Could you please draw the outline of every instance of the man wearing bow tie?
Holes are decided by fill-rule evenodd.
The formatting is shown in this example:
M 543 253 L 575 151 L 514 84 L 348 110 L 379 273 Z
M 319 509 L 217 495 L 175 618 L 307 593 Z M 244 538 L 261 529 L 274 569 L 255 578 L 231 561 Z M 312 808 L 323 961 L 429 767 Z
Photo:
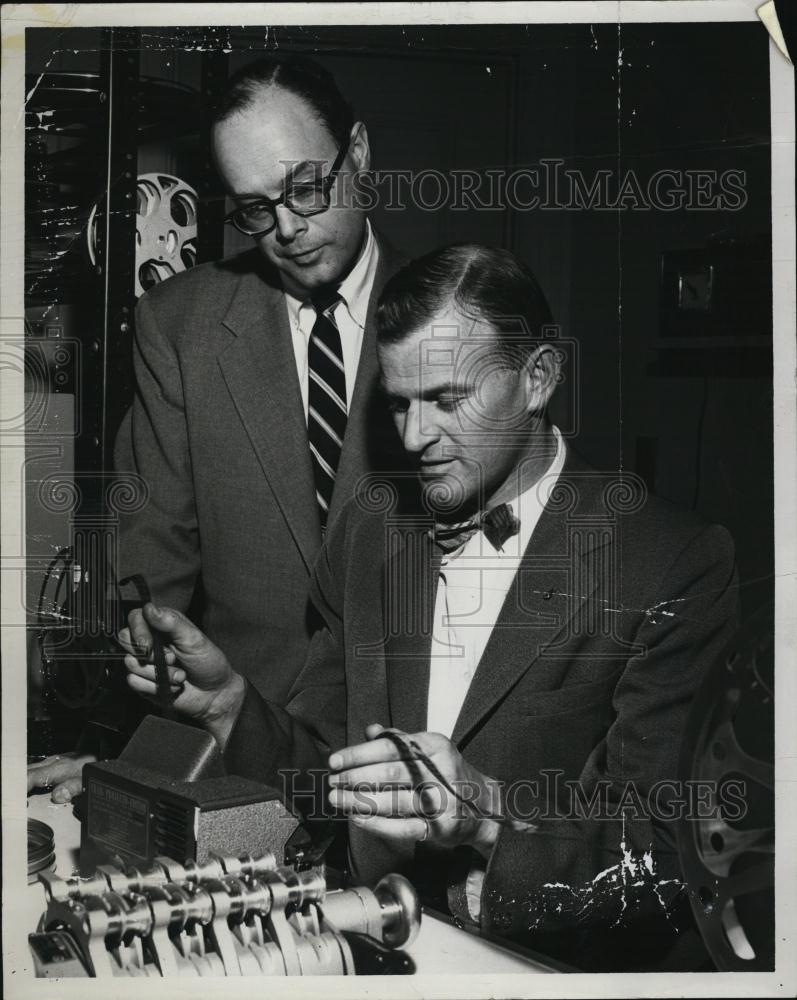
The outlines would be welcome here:
M 150 605 L 130 616 L 127 663 L 131 688 L 152 696 L 155 673 L 147 655 L 153 628 L 167 639 L 175 708 L 195 718 L 217 737 L 232 771 L 285 787 L 307 815 L 328 815 L 330 807 L 348 816 L 349 858 L 354 879 L 370 883 L 389 870 L 405 870 L 427 896 L 488 931 L 514 936 L 584 967 L 643 967 L 677 951 L 673 967 L 688 966 L 675 913 L 684 903 L 672 823 L 668 822 L 684 722 L 694 691 L 734 628 L 737 596 L 732 542 L 724 529 L 648 496 L 636 478 L 601 475 L 582 461 L 548 418 L 547 407 L 562 372 L 548 308 L 534 277 L 512 254 L 476 245 L 460 245 L 435 252 L 405 267 L 386 285 L 378 311 L 380 381 L 404 448 L 414 461 L 423 492 L 420 509 L 404 510 L 384 481 L 372 480 L 332 526 L 315 568 L 313 599 L 321 620 L 286 710 L 263 699 L 236 673 L 234 664 L 182 615 Z M 641 921 L 652 944 L 628 948 L 627 930 Z

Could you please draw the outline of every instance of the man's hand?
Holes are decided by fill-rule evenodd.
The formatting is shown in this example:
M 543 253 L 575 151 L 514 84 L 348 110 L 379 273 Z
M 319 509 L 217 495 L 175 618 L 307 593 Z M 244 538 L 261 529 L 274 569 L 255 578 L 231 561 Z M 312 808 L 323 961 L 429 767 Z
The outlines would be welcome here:
M 163 643 L 174 709 L 196 720 L 214 736 L 222 750 L 243 703 L 245 687 L 243 678 L 233 671 L 224 653 L 207 638 L 191 621 L 178 611 L 148 603 L 141 609 L 132 610 L 128 618 L 128 628 L 121 630 L 119 642 L 127 652 L 124 661 L 129 674 L 128 683 L 133 690 L 153 700 L 158 695 L 153 654 L 153 632 L 157 632 Z
M 354 823 L 380 837 L 398 842 L 426 841 L 439 847 L 450 848 L 467 843 L 488 858 L 499 831 L 500 794 L 498 783 L 469 765 L 450 741 L 440 734 L 426 732 L 409 735 L 374 724 L 366 728 L 367 742 L 335 752 L 330 758 L 330 803 L 350 816 Z M 435 774 L 411 747 L 413 743 L 429 758 L 449 788 Z M 407 751 L 385 736 L 386 731 L 395 733 Z
M 54 803 L 67 803 L 82 791 L 82 765 L 98 760 L 93 754 L 70 754 L 50 756 L 42 760 L 29 765 L 27 771 L 27 792 L 52 789 L 51 798 Z

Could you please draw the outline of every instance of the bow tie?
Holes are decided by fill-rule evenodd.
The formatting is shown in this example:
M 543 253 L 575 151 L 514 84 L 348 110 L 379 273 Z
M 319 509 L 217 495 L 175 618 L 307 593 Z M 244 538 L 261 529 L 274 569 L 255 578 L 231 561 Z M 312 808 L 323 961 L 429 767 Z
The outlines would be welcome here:
M 467 521 L 454 524 L 436 523 L 430 534 L 434 542 L 445 555 L 454 551 L 466 543 L 480 529 L 495 550 L 502 551 L 505 542 L 519 532 L 520 522 L 514 515 L 511 504 L 503 503 L 482 513 Z

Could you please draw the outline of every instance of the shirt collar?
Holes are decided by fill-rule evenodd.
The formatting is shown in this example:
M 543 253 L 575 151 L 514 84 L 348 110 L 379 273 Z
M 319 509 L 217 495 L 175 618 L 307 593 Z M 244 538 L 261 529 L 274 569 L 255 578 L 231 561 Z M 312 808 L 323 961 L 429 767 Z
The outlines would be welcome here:
M 369 220 L 366 220 L 366 235 L 364 245 L 354 265 L 340 285 L 339 292 L 348 313 L 354 323 L 364 330 L 366 322 L 369 300 L 378 261 L 378 246 Z M 293 325 L 301 325 L 304 313 L 308 313 L 308 319 L 314 320 L 315 312 L 310 302 L 301 300 L 286 291 L 285 296 L 290 319 Z
M 519 552 L 524 552 L 562 471 L 566 457 L 566 445 L 557 425 L 552 425 L 552 431 L 556 440 L 557 449 L 552 463 L 540 479 L 511 502 L 514 513 L 520 519 L 519 542 Z
M 352 319 L 361 329 L 365 328 L 366 319 L 371 289 L 378 261 L 378 249 L 370 222 L 366 220 L 366 235 L 365 244 L 354 266 L 341 284 L 339 291 Z
M 526 549 L 536 526 L 562 471 L 566 458 L 566 444 L 557 426 L 552 424 L 551 428 L 556 442 L 556 453 L 549 467 L 539 480 L 509 502 L 513 512 L 520 522 L 518 534 L 509 539 L 505 546 L 505 554 L 518 558 L 522 556 Z M 463 556 L 469 557 L 475 555 L 501 556 L 486 541 L 482 532 L 478 531 L 462 548 L 442 557 L 444 565 Z
M 519 508 L 525 500 L 533 496 L 535 502 L 541 509 L 545 507 L 552 491 L 561 472 L 566 458 L 566 446 L 560 431 L 556 425 L 551 424 L 551 428 L 556 444 L 556 452 L 550 465 L 544 474 L 531 486 L 514 499 L 511 503 L 515 512 L 519 517 Z

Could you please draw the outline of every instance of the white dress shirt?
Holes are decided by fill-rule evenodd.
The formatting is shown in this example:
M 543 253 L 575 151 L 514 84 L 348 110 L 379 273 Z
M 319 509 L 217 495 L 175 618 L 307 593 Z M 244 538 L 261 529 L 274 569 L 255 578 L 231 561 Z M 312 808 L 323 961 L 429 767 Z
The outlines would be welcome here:
M 378 262 L 379 251 L 370 223 L 366 221 L 367 231 L 364 245 L 354 266 L 339 287 L 341 298 L 334 311 L 334 318 L 340 333 L 346 384 L 347 404 L 350 408 L 359 361 L 369 302 Z M 317 313 L 309 301 L 303 301 L 286 292 L 285 296 L 302 399 L 306 420 L 308 413 L 309 382 L 308 369 L 308 350 L 310 337 Z
M 461 548 L 443 557 L 437 588 L 431 649 L 427 720 L 427 731 L 438 732 L 450 738 L 475 672 L 534 530 L 564 464 L 566 449 L 559 430 L 553 426 L 557 450 L 551 465 L 539 481 L 511 502 L 513 512 L 520 522 L 519 532 L 505 542 L 502 551 L 496 551 L 480 530 Z
M 510 502 L 513 512 L 520 522 L 519 532 L 504 543 L 503 550 L 496 550 L 481 531 L 476 532 L 463 547 L 443 557 L 437 589 L 433 628 L 427 715 L 427 731 L 438 732 L 450 738 L 477 667 L 536 526 L 564 465 L 566 448 L 559 429 L 554 425 L 553 430 L 557 445 L 555 457 L 545 474 L 531 487 Z M 481 911 L 481 898 L 486 862 L 479 856 L 468 874 L 465 887 L 466 901 L 471 918 L 478 923 Z

